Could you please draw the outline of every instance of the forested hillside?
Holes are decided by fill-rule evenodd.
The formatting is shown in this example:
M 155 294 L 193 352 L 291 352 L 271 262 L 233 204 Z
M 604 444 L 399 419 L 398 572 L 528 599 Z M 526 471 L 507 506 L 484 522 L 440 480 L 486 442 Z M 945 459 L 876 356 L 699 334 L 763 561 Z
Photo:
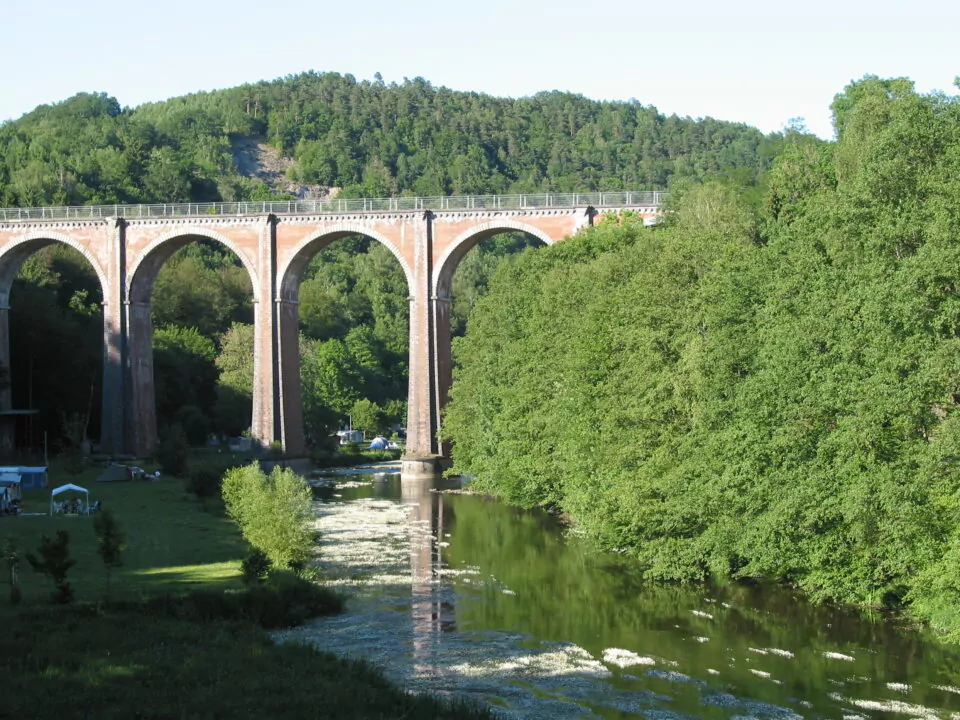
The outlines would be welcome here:
M 273 189 L 240 173 L 233 150 L 241 138 L 259 138 L 293 161 L 288 170 L 289 181 L 303 185 L 341 188 L 346 195 L 380 197 L 401 194 L 432 195 L 530 192 L 539 190 L 662 189 L 676 176 L 700 178 L 726 174 L 750 184 L 764 171 L 780 143 L 780 135 L 768 137 L 744 124 L 666 116 L 638 102 L 599 102 L 568 93 L 551 92 L 517 100 L 438 88 L 419 78 L 400 85 L 357 81 L 350 75 L 308 73 L 276 81 L 187 96 L 129 109 L 107 95 L 82 94 L 55 105 L 43 106 L 17 120 L 0 126 L 0 206 L 229 200 L 266 197 Z
M 509 99 L 436 88 L 420 78 L 400 85 L 357 81 L 349 75 L 308 74 L 129 108 L 107 95 L 82 94 L 0 126 L 0 206 L 22 205 L 202 201 L 270 198 L 280 192 L 321 193 L 337 189 L 343 195 L 443 194 L 665 187 L 675 178 L 723 177 L 750 186 L 765 172 L 782 140 L 741 124 L 669 117 L 639 103 L 597 102 L 566 93 L 543 93 L 531 98 Z M 300 290 L 302 376 L 307 433 L 321 438 L 351 415 L 355 423 L 372 430 L 404 420 L 408 331 L 406 291 L 402 272 L 388 251 L 364 238 L 339 241 L 313 259 Z M 252 367 L 251 288 L 237 258 L 210 242 L 184 247 L 162 270 L 153 295 L 155 369 L 160 427 L 181 423 L 194 443 L 210 432 L 241 433 L 249 424 Z M 68 248 L 47 248 L 25 265 L 12 293 L 11 340 L 15 406 L 40 408 L 43 427 L 56 439 L 66 415 L 89 415 L 88 432 L 97 436 L 100 389 L 100 289 L 88 264 Z M 524 237 L 500 235 L 466 256 L 454 280 L 453 331 L 462 334 L 469 313 L 501 258 L 529 245 Z M 287 175 L 264 184 L 249 152 L 259 145 L 281 159 Z M 65 346 L 74 348 L 75 375 L 60 373 Z
M 523 506 L 549 506 L 570 514 L 580 530 L 600 544 L 637 555 L 650 577 L 684 581 L 714 574 L 792 582 L 816 598 L 888 606 L 909 605 L 913 612 L 960 637 L 960 101 L 939 94 L 918 95 L 909 81 L 866 78 L 845 88 L 833 105 L 838 141 L 830 144 L 792 133 L 774 168 L 761 207 L 745 205 L 743 194 L 716 182 L 674 193 L 678 212 L 660 227 L 647 228 L 625 216 L 560 244 L 504 264 L 475 308 L 466 335 L 456 346 L 459 365 L 444 430 L 454 444 L 455 470 L 476 475 L 476 487 Z

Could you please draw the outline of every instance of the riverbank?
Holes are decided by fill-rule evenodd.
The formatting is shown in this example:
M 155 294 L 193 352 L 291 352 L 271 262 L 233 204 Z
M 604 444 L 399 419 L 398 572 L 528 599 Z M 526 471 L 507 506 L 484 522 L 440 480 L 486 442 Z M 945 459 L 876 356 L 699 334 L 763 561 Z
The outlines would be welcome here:
M 287 574 L 275 575 L 265 587 L 249 590 L 241 583 L 240 562 L 248 551 L 235 525 L 223 515 L 218 499 L 197 500 L 176 477 L 153 482 L 95 483 L 96 469 L 73 478 L 52 473 L 50 487 L 69 481 L 88 489 L 91 497 L 112 511 L 127 536 L 122 567 L 114 569 L 108 600 L 106 570 L 96 551 L 91 516 L 33 515 L 0 518 L 0 542 L 11 539 L 19 552 L 22 604 L 9 605 L 9 571 L 3 563 L 0 609 L 0 670 L 4 678 L 1 704 L 4 716 L 18 718 L 61 718 L 81 715 L 101 718 L 150 717 L 224 717 L 439 718 L 488 717 L 487 711 L 427 696 L 414 696 L 391 684 L 369 664 L 343 660 L 317 649 L 294 644 L 275 645 L 265 629 L 294 625 L 312 616 L 339 611 L 340 597 Z M 67 575 L 77 599 L 71 607 L 51 604 L 53 582 L 31 569 L 23 554 L 37 551 L 42 535 L 52 536 L 60 529 L 68 530 L 70 555 L 76 562 Z M 24 492 L 24 513 L 49 512 L 49 489 Z

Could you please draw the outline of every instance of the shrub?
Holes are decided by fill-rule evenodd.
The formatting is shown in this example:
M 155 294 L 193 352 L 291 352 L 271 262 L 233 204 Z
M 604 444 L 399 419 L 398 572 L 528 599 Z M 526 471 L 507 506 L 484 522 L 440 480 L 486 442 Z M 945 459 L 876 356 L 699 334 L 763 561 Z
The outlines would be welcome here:
M 61 604 L 69 604 L 73 599 L 73 591 L 66 579 L 68 571 L 77 562 L 69 557 L 69 533 L 64 530 L 57 530 L 55 539 L 51 539 L 46 534 L 42 535 L 39 551 L 42 561 L 31 553 L 24 555 L 34 571 L 49 576 L 55 584 L 54 601 Z
M 254 549 L 242 562 L 241 568 L 243 582 L 248 585 L 253 586 L 261 584 L 267 576 L 272 564 L 270 560 L 262 550 L 258 549 Z
M 208 498 L 216 496 L 220 489 L 221 479 L 224 471 L 223 469 L 208 467 L 200 467 L 190 472 L 186 485 L 186 489 L 190 492 L 194 493 L 198 498 Z
M 124 548 L 125 535 L 110 510 L 103 510 L 94 517 L 93 527 L 97 542 L 97 550 L 107 570 L 106 594 L 109 598 L 110 591 L 112 569 L 122 566 L 121 554 Z
M 175 423 L 169 427 L 162 437 L 156 452 L 156 459 L 162 472 L 166 474 L 181 477 L 187 472 L 187 457 L 188 443 L 181 424 Z
M 191 405 L 187 405 L 180 408 L 176 414 L 176 419 L 182 426 L 188 444 L 192 446 L 201 446 L 205 444 L 211 425 L 209 420 L 197 406 Z
M 238 524 L 244 536 L 253 547 L 261 550 L 276 567 L 292 567 L 300 565 L 310 557 L 314 546 L 313 532 L 309 525 L 313 517 L 311 507 L 312 495 L 310 486 L 290 469 L 276 466 L 268 476 L 257 463 L 229 470 L 224 476 L 221 491 L 229 514 Z
M 240 592 L 197 591 L 184 596 L 158 596 L 130 607 L 151 616 L 205 622 L 220 620 L 247 620 L 269 629 L 274 629 L 299 625 L 313 617 L 341 612 L 343 604 L 342 598 L 329 590 L 288 573 L 278 572 L 270 575 L 265 583 Z M 130 604 L 116 604 L 120 609 Z

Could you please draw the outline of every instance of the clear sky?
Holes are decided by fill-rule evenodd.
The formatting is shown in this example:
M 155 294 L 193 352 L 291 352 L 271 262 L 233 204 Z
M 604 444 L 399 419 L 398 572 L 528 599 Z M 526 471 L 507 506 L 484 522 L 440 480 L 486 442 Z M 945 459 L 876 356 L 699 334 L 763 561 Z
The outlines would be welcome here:
M 421 0 L 342 2 L 183 0 L 148 2 L 104 0 L 31 2 L 14 0 L 5 7 L 0 56 L 5 79 L 0 97 L 0 120 L 16 118 L 40 104 L 60 101 L 80 91 L 107 92 L 128 107 L 200 90 L 216 89 L 313 70 L 349 73 L 362 80 L 380 72 L 387 83 L 420 76 L 439 86 L 517 97 L 559 88 L 597 99 L 634 99 L 668 114 L 742 121 L 766 131 L 780 130 L 791 118 L 803 117 L 809 130 L 831 138 L 829 103 L 848 82 L 868 74 L 911 77 L 921 92 L 940 90 L 954 95 L 953 79 L 960 73 L 960 3 L 947 1 L 838 0 L 797 3 L 744 0 L 737 2 L 610 0 L 600 3 L 564 0 L 490 0 L 444 3 Z

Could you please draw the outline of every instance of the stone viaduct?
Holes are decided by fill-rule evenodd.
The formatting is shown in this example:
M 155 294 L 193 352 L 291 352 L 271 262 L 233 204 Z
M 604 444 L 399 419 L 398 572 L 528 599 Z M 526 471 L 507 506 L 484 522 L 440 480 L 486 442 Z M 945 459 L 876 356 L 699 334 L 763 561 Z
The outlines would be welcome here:
M 249 275 L 253 290 L 255 330 L 252 435 L 261 448 L 278 441 L 287 456 L 304 455 L 298 345 L 298 291 L 303 272 L 314 255 L 328 244 L 349 235 L 366 235 L 387 247 L 403 269 L 409 289 L 409 377 L 407 455 L 426 458 L 443 452 L 435 438 L 451 380 L 449 305 L 451 280 L 459 262 L 476 243 L 501 232 L 522 232 L 548 245 L 573 235 L 601 212 L 631 209 L 650 222 L 658 215 L 662 193 L 640 192 L 276 202 L 0 209 L 0 364 L 9 368 L 9 299 L 12 283 L 24 259 L 45 246 L 59 242 L 78 250 L 92 265 L 102 285 L 104 334 L 101 445 L 106 453 L 145 456 L 153 451 L 157 435 L 153 371 L 151 295 L 158 272 L 168 258 L 187 243 L 206 237 L 234 251 Z M 0 411 L 12 408 L 10 390 L 0 391 Z

